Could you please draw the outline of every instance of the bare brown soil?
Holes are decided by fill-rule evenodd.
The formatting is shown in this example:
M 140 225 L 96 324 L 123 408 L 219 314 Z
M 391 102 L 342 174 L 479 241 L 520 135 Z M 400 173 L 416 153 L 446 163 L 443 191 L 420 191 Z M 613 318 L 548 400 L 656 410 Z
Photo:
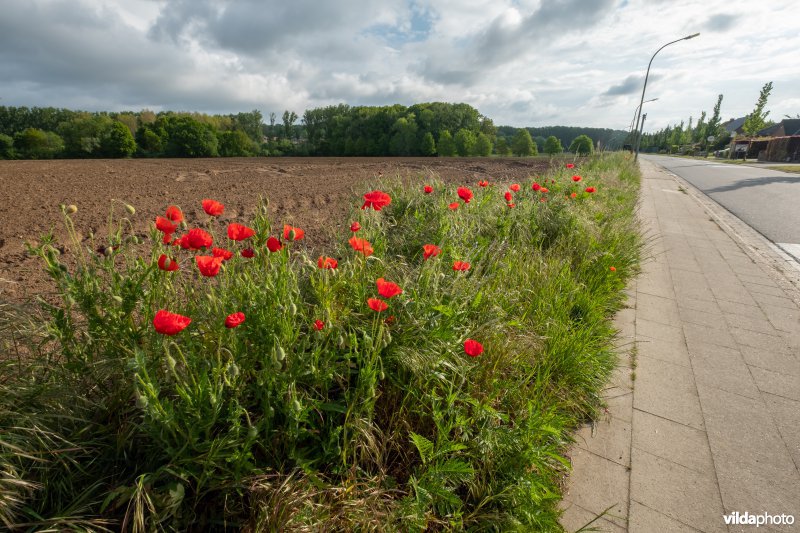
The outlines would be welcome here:
M 85 237 L 91 231 L 100 236 L 105 235 L 112 199 L 124 201 L 136 207 L 136 214 L 131 217 L 134 231 L 141 237 L 147 236 L 156 215 L 162 215 L 167 205 L 176 204 L 183 210 L 189 223 L 206 217 L 201 208 L 201 199 L 212 198 L 226 204 L 222 221 L 247 221 L 255 213 L 262 195 L 270 200 L 269 214 L 274 226 L 290 223 L 305 229 L 307 246 L 322 245 L 330 234 L 348 224 L 347 215 L 371 184 L 382 178 L 398 177 L 423 184 L 433 175 L 448 182 L 474 185 L 481 179 L 501 181 L 522 179 L 544 172 L 549 165 L 547 159 L 470 158 L 234 158 L 230 159 L 197 159 L 0 161 L 0 301 L 19 301 L 53 290 L 41 262 L 27 253 L 24 242 L 35 242 L 52 229 L 60 242 L 67 240 L 59 204 L 76 204 L 78 211 L 73 217 L 77 231 Z M 115 213 L 122 214 L 121 205 L 117 204 Z

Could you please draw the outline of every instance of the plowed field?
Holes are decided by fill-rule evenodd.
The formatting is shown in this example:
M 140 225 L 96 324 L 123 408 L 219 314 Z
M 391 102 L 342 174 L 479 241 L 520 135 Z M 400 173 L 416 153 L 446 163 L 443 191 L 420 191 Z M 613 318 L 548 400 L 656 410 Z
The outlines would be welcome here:
M 275 226 L 289 223 L 306 229 L 306 246 L 320 246 L 348 224 L 347 215 L 352 207 L 360 203 L 361 195 L 381 178 L 399 177 L 422 184 L 432 176 L 454 183 L 475 185 L 479 179 L 503 182 L 526 179 L 547 170 L 548 160 L 536 158 L 245 158 L 223 159 L 200 159 L 0 161 L 0 301 L 21 301 L 35 295 L 49 293 L 52 288 L 39 260 L 27 254 L 24 242 L 35 242 L 52 228 L 60 243 L 66 240 L 59 204 L 75 204 L 79 210 L 73 217 L 77 231 L 85 238 L 91 231 L 100 236 L 105 235 L 112 198 L 132 204 L 137 212 L 131 219 L 135 233 L 145 238 L 156 215 L 162 214 L 168 205 L 175 204 L 183 209 L 189 224 L 205 215 L 200 206 L 202 198 L 213 198 L 226 205 L 222 220 L 247 221 L 256 210 L 260 195 L 269 198 L 271 219 Z M 118 203 L 115 213 L 124 214 Z

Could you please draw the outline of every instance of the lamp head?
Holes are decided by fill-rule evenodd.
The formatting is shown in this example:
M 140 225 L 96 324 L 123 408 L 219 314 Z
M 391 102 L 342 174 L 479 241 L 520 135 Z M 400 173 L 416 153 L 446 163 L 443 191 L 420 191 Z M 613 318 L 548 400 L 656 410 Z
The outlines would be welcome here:
M 688 40 L 696 37 L 700 35 L 699 31 L 698 33 L 693 34 L 686 37 L 685 36 L 683 40 Z

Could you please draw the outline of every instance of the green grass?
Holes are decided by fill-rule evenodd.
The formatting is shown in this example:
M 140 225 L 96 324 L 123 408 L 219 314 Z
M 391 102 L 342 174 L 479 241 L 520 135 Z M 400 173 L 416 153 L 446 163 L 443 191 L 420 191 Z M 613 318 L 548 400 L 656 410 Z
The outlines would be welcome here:
M 367 258 L 351 249 L 344 234 L 337 248 L 324 253 L 339 260 L 337 270 L 320 270 L 298 240 L 271 254 L 263 244 L 274 231 L 264 209 L 249 225 L 257 232 L 248 244 L 225 242 L 223 225 L 214 220 L 191 221 L 215 234 L 215 245 L 257 250 L 252 260 L 235 255 L 213 279 L 199 276 L 192 253 L 162 245 L 155 230 L 151 257 L 137 257 L 124 220 L 112 220 L 106 256 L 73 242 L 78 267 L 70 272 L 47 239 L 35 250 L 59 287 L 60 302 L 41 303 L 39 311 L 0 308 L 0 340 L 5 356 L 0 365 L 0 521 L 10 528 L 96 529 L 148 531 L 153 529 L 340 530 L 558 530 L 560 486 L 570 464 L 564 455 L 572 428 L 601 409 L 600 393 L 615 363 L 611 317 L 623 305 L 625 282 L 637 272 L 641 240 L 633 217 L 640 178 L 636 166 L 621 154 L 591 158 L 575 170 L 558 169 L 547 178 L 547 202 L 524 181 L 510 209 L 503 200 L 506 184 L 474 189 L 473 200 L 450 211 L 448 204 L 458 200 L 455 189 L 435 181 L 432 195 L 394 181 L 376 185 L 393 199 L 383 210 L 353 212 L 376 253 Z M 173 337 L 156 333 L 151 320 L 159 308 L 191 317 L 191 325 Z M 376 314 L 365 303 L 377 295 L 376 278 L 397 282 L 403 294 L 387 299 L 388 310 Z M 162 252 L 178 259 L 181 269 L 164 273 L 154 265 Z M 222 325 L 227 314 L 243 311 L 247 320 L 235 330 Z M 464 353 L 467 338 L 480 341 L 486 350 L 474 359 Z M 422 244 L 437 244 L 443 253 L 423 261 Z M 470 261 L 469 271 L 454 272 L 453 261 Z M 579 184 L 570 179 L 576 171 L 584 177 Z M 598 188 L 595 194 L 583 192 L 587 184 Z
M 800 173 L 800 165 L 771 165 L 766 167 L 767 168 L 772 170 L 776 170 L 785 172 Z

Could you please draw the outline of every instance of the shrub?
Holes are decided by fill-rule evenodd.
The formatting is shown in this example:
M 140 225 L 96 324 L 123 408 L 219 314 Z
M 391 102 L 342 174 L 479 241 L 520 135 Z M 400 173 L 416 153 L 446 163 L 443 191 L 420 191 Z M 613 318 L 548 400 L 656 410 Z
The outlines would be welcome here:
M 17 153 L 22 159 L 51 159 L 61 154 L 64 149 L 64 143 L 60 136 L 53 132 L 46 132 L 42 130 L 34 128 L 26 128 L 26 129 L 14 135 L 14 146 Z
M 13 144 L 13 139 L 10 135 L 0 134 L 0 159 L 13 159 L 15 155 Z
M 554 155 L 559 154 L 563 152 L 563 148 L 560 141 L 557 137 L 553 136 L 549 136 L 545 141 L 544 146 L 544 152 L 550 155 Z
M 594 147 L 592 139 L 586 135 L 580 135 L 574 139 L 570 145 L 569 151 L 579 155 L 591 155 L 594 151 Z
M 537 154 L 537 147 L 531 137 L 529 132 L 524 128 L 520 128 L 516 133 L 513 139 L 511 148 L 514 155 L 519 156 L 531 156 Z
M 475 145 L 474 150 L 475 154 L 479 156 L 486 157 L 490 156 L 492 152 L 493 146 L 491 141 L 487 135 L 481 132 L 477 136 Z
M 476 140 L 475 133 L 463 128 L 458 130 L 454 138 L 456 149 L 459 156 L 464 157 L 473 155 Z
M 451 133 L 447 130 L 443 130 L 439 135 L 439 141 L 437 146 L 439 155 L 447 157 L 455 156 L 456 152 L 456 146 L 453 140 Z

